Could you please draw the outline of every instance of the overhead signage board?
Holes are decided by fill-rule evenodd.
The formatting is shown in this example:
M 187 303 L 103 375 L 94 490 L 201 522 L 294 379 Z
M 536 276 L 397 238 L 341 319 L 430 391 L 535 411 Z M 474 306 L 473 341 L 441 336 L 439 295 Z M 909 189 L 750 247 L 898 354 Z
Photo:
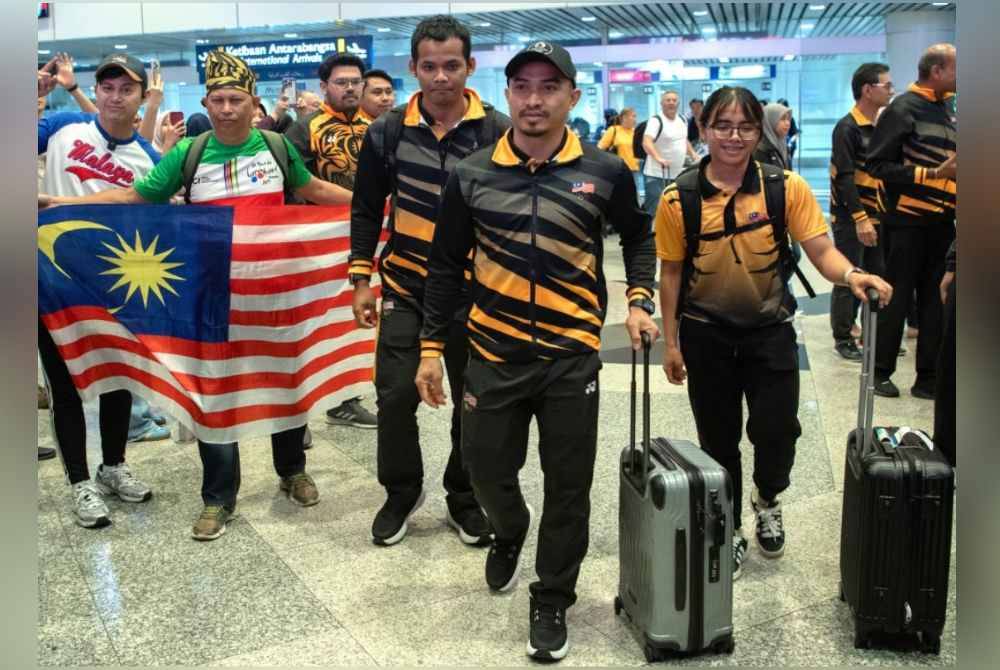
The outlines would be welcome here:
M 627 69 L 613 69 L 609 70 L 609 79 L 610 83 L 642 83 L 654 81 L 653 73 L 647 70 Z
M 221 45 L 226 52 L 241 58 L 253 69 L 260 81 L 278 81 L 286 78 L 303 79 L 316 79 L 318 67 L 330 53 L 352 53 L 364 62 L 366 70 L 372 66 L 373 37 L 369 35 L 330 38 L 285 40 Z M 220 45 L 204 45 L 196 47 L 196 65 L 200 83 L 205 83 L 205 60 L 209 52 L 219 49 Z

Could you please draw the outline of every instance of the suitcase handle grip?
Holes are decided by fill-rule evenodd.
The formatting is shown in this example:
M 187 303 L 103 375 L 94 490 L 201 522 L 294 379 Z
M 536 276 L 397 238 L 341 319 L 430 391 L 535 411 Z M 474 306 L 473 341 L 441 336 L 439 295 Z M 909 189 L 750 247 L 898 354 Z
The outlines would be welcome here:
M 644 494 L 646 476 L 650 469 L 650 401 L 649 378 L 649 364 L 651 345 L 650 336 L 645 332 L 641 332 L 641 336 L 643 355 L 643 378 L 644 382 L 642 398 L 642 444 L 643 448 L 642 469 L 639 469 L 638 455 L 636 448 L 636 407 L 638 394 L 636 377 L 637 359 L 636 350 L 632 348 L 630 420 L 630 472 L 637 489 Z

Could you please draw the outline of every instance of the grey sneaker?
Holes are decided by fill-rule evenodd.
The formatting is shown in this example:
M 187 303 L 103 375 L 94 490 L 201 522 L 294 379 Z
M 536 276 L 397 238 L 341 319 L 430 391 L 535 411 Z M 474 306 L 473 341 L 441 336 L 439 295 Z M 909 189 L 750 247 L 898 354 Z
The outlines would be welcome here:
M 123 462 L 116 466 L 110 466 L 100 465 L 95 476 L 95 482 L 100 492 L 106 495 L 114 493 L 123 501 L 130 502 L 146 502 L 152 497 L 152 491 L 147 485 L 134 477 L 127 464 Z
M 369 429 L 373 429 L 377 428 L 377 416 L 361 405 L 359 397 L 346 401 L 337 407 L 327 411 L 326 415 L 328 423 L 334 425 L 341 425 Z
M 104 527 L 110 525 L 109 511 L 97 486 L 93 481 L 88 479 L 77 483 L 72 486 L 74 501 L 74 510 L 77 524 L 86 528 Z
M 227 524 L 235 518 L 235 510 L 231 510 L 223 506 L 211 505 L 206 505 L 193 527 L 191 536 L 198 541 L 208 541 L 216 539 L 226 532 Z

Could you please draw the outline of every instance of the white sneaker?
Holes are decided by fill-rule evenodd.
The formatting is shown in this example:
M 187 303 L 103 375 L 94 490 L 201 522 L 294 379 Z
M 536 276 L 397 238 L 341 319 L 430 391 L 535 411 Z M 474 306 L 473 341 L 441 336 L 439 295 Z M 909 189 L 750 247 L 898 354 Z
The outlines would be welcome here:
M 102 527 L 110 525 L 109 511 L 97 486 L 94 481 L 88 479 L 72 485 L 72 490 L 74 498 L 74 510 L 77 525 L 87 528 Z

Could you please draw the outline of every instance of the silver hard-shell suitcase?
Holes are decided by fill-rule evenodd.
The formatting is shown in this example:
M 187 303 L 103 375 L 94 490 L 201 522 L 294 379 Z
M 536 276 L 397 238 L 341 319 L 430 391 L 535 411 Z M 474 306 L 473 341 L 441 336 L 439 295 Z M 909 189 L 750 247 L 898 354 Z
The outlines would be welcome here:
M 636 449 L 636 358 L 633 350 L 631 397 L 631 443 L 621 452 L 621 469 L 619 523 L 620 572 L 619 593 L 615 600 L 616 615 L 623 611 L 642 634 L 647 662 L 666 658 L 669 653 L 696 653 L 708 648 L 717 653 L 731 653 L 734 648 L 732 618 L 732 544 L 734 531 L 731 478 L 726 470 L 700 448 L 688 441 L 649 437 L 649 340 L 643 335 L 644 373 L 642 450 Z

